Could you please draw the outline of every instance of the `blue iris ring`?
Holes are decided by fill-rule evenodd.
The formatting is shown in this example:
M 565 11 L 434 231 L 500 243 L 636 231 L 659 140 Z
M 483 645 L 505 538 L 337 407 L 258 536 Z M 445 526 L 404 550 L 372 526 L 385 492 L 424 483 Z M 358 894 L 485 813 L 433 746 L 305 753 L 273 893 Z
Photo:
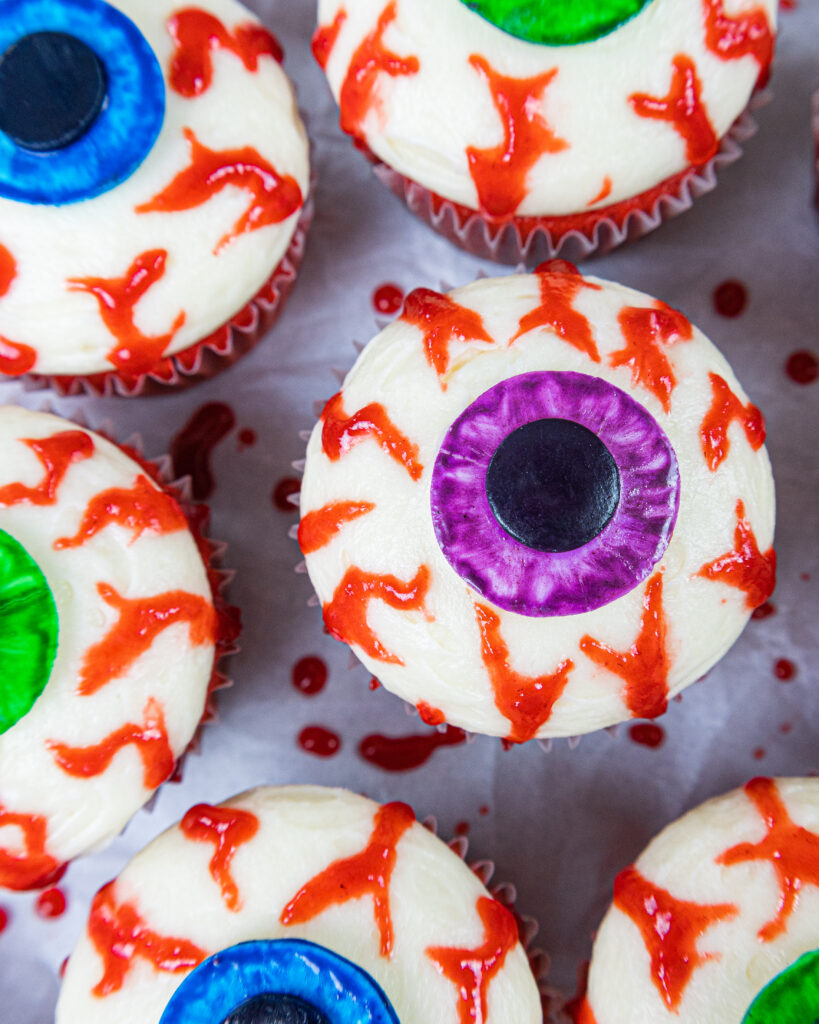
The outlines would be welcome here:
M 99 196 L 129 178 L 149 154 L 163 125 L 165 109 L 165 84 L 161 68 L 150 45 L 133 22 L 120 11 L 102 0 L 3 0 L 0 21 L 0 55 L 24 37 L 39 32 L 56 32 L 75 37 L 92 49 L 104 66 L 107 83 L 107 97 L 98 116 L 80 138 L 63 148 L 37 152 L 20 147 L 6 134 L 0 131 L 0 197 L 38 205 L 63 205 Z
M 300 1000 L 319 1011 L 333 1024 L 400 1024 L 387 996 L 370 975 L 357 965 L 322 946 L 307 941 L 282 939 L 249 941 L 228 948 L 205 960 L 186 977 L 169 1001 L 160 1020 L 160 1024 L 220 1024 L 245 1003 L 260 995 L 279 994 Z

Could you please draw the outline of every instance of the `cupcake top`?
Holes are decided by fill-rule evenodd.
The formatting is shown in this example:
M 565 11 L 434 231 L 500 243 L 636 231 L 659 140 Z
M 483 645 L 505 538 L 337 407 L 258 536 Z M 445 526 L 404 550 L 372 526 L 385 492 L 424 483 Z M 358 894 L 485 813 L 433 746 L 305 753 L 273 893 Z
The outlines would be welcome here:
M 596 935 L 585 1002 L 577 1015 L 578 1024 L 793 1024 L 815 1020 L 819 1014 L 819 779 L 754 779 L 743 788 L 702 804 L 668 827 L 614 881 L 614 900 Z
M 105 438 L 55 416 L 5 406 L 0 409 L 0 867 L 0 886 L 23 890 L 42 885 L 68 860 L 111 839 L 172 771 L 200 723 L 214 667 L 217 622 L 207 572 L 180 505 L 153 482 L 148 471 Z
M 309 185 L 308 146 L 289 82 L 280 65 L 282 52 L 274 36 L 235 0 L 207 0 L 194 6 L 171 0 L 6 0 L 0 32 L 0 373 L 87 374 L 116 370 L 127 376 L 144 373 L 165 357 L 208 337 L 258 293 L 289 247 Z M 18 125 L 15 113 L 24 103 L 38 112 Z
M 755 86 L 766 79 L 773 52 L 777 0 L 573 0 L 526 2 L 522 0 L 319 0 L 319 26 L 313 46 L 341 109 L 341 126 L 391 167 L 439 196 L 500 221 L 516 216 L 556 216 L 595 211 L 641 194 L 714 157 L 721 139 L 744 108 Z
M 335 1024 L 459 1024 L 467 1022 L 538 1024 L 542 1019 L 539 996 L 513 914 L 494 898 L 459 857 L 418 822 L 406 803 L 378 804 L 343 790 L 302 787 L 253 789 L 217 807 L 199 804 L 139 854 L 94 898 L 86 930 L 69 962 L 55 1020 L 60 1024 L 173 1024 L 256 1020 Z M 249 1017 L 241 1003 L 278 994 L 269 1016 Z M 308 1003 L 303 1016 L 284 1016 L 281 997 Z M 357 992 L 358 1013 L 348 1016 L 350 992 Z
M 299 540 L 331 634 L 346 642 L 386 687 L 417 706 L 426 719 L 517 740 L 585 733 L 629 718 L 662 714 L 670 697 L 701 676 L 733 643 L 752 612 L 774 588 L 773 485 L 760 411 L 750 403 L 722 355 L 681 313 L 644 294 L 579 274 L 570 264 L 552 261 L 531 275 L 481 280 L 446 295 L 420 288 L 408 296 L 401 316 L 368 345 L 311 434 L 301 495 Z

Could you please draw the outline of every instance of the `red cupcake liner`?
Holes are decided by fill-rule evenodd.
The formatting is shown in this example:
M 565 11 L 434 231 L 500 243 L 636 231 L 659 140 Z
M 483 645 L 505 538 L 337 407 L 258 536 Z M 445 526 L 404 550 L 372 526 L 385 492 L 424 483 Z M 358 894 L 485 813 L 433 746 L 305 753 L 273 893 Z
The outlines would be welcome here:
M 757 93 L 721 140 L 718 152 L 705 164 L 690 167 L 636 196 L 599 209 L 565 216 L 535 217 L 515 217 L 505 220 L 492 219 L 481 213 L 440 196 L 388 166 L 359 141 L 355 142 L 373 164 L 375 174 L 415 215 L 452 242 L 475 256 L 513 265 L 522 262 L 530 266 L 555 257 L 578 262 L 595 255 L 603 255 L 625 242 L 645 235 L 667 220 L 690 208 L 696 199 L 714 189 L 717 183 L 717 171 L 735 162 L 743 153 L 742 145 L 757 132 L 758 125 L 750 112 L 770 101 L 771 92 L 764 90 Z

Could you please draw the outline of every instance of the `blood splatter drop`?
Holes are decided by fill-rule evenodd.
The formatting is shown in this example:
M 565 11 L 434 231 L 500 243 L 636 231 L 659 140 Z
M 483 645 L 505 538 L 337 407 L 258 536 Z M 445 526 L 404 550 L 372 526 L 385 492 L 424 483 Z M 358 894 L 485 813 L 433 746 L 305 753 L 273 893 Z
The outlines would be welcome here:
M 279 480 L 274 487 L 272 492 L 271 499 L 275 507 L 279 510 L 286 513 L 294 513 L 298 511 L 298 506 L 293 504 L 289 499 L 293 495 L 299 494 L 301 483 L 299 479 L 291 477 L 286 477 Z
M 429 759 L 438 747 L 463 744 L 466 738 L 465 732 L 457 727 L 447 726 L 446 731 L 417 735 L 391 737 L 380 734 L 371 734 L 364 737 L 359 744 L 358 750 L 361 757 L 370 763 L 386 771 L 398 772 L 412 770 L 421 766 Z
M 792 353 L 788 358 L 785 364 L 785 371 L 789 378 L 796 383 L 806 385 L 814 382 L 819 376 L 819 362 L 814 354 L 807 350 L 799 350 Z
M 45 890 L 39 894 L 36 901 L 35 908 L 37 914 L 44 919 L 50 919 L 59 917 L 65 912 L 67 905 L 67 901 L 65 895 L 61 889 L 54 887 Z
M 238 450 L 242 451 L 247 448 L 251 447 L 256 444 L 257 438 L 256 431 L 251 428 L 242 428 L 239 432 L 237 437 L 238 445 Z
M 404 293 L 400 287 L 392 283 L 384 283 L 374 290 L 372 297 L 372 303 L 377 312 L 386 315 L 393 315 L 401 308 L 404 300 Z
M 378 679 L 374 675 L 369 682 L 369 690 L 373 691 L 377 690 L 381 685 Z
M 316 756 L 326 758 L 335 755 L 341 747 L 340 737 L 332 731 L 319 725 L 306 726 L 298 735 L 298 744 L 306 752 Z
M 781 658 L 774 663 L 774 672 L 777 678 L 785 682 L 792 680 L 796 674 L 796 666 L 789 659 Z
M 713 300 L 716 311 L 723 316 L 731 318 L 739 316 L 746 307 L 748 299 L 748 293 L 744 284 L 740 281 L 731 279 L 723 282 L 716 287 L 713 294 Z
M 198 500 L 206 499 L 212 494 L 215 484 L 209 461 L 214 448 L 235 426 L 235 415 L 230 406 L 221 402 L 209 402 L 200 407 L 177 434 L 171 443 L 170 452 L 176 476 L 191 476 L 193 497 Z
M 294 665 L 291 676 L 293 685 L 298 691 L 307 696 L 317 695 L 324 687 L 327 681 L 328 673 L 327 667 L 321 658 L 314 656 L 305 656 Z
M 629 733 L 631 740 L 636 743 L 650 748 L 655 749 L 661 746 L 665 739 L 665 733 L 662 727 L 654 723 L 639 723 L 631 726 Z
M 481 816 L 485 816 L 490 813 L 490 809 L 488 805 L 481 805 L 478 810 L 478 812 Z
M 786 735 L 791 732 L 793 727 L 791 722 L 783 722 L 779 728 L 780 733 Z
M 754 610 L 751 616 L 752 619 L 757 620 L 764 620 L 776 613 L 776 609 L 775 605 L 768 601 L 765 601 Z
M 764 748 L 760 747 L 754 749 L 753 754 L 753 758 L 756 760 L 761 760 L 765 758 L 766 752 Z
M 469 822 L 465 821 L 459 821 L 454 827 L 454 832 L 456 836 L 467 836 L 470 831 L 470 826 Z

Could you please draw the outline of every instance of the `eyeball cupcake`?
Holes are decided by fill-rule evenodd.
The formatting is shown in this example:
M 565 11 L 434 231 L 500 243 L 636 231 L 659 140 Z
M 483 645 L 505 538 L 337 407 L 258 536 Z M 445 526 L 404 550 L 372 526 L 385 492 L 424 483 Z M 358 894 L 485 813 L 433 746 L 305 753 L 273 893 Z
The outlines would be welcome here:
M 276 38 L 235 0 L 115 0 L 5 0 L 0 28 L 0 376 L 31 374 L 66 392 L 145 393 L 210 377 L 249 349 L 272 323 L 294 281 L 303 250 L 309 182 L 308 144 Z
M 613 903 L 596 934 L 586 997 L 575 1016 L 579 1024 L 801 1024 L 819 1017 L 819 780 L 755 778 L 743 788 L 703 804 L 666 828 L 636 860 L 615 878 Z
M 150 464 L 138 462 L 105 438 L 58 417 L 5 406 L 0 413 L 0 888 L 25 889 L 45 886 L 69 860 L 111 840 L 173 770 L 202 720 L 210 690 L 221 681 L 214 662 L 235 637 L 230 614 L 217 594 L 223 575 L 202 562 L 212 554 L 210 543 L 192 533 L 182 508 L 171 492 L 157 485 Z
M 613 0 L 607 3 L 566 0 L 319 0 L 319 26 L 312 45 L 341 110 L 341 126 L 376 162 L 378 175 L 426 222 L 474 254 L 513 263 L 564 254 L 576 260 L 647 232 L 715 186 L 714 165 L 729 162 L 740 154 L 737 144 L 754 130 L 747 122 L 732 130 L 756 87 L 767 80 L 775 39 L 777 0 Z
M 301 492 L 299 541 L 331 635 L 347 643 L 383 685 L 417 707 L 426 719 L 514 741 L 583 734 L 634 717 L 657 717 L 672 697 L 701 676 L 725 653 L 774 586 L 774 494 L 763 420 L 720 353 L 680 312 L 646 295 L 581 274 L 560 260 L 531 275 L 481 280 L 445 295 L 419 288 L 407 297 L 402 315 L 367 346 L 311 434 Z
M 246 1024 L 260 1021 L 293 1024 L 502 1024 L 541 1024 L 539 993 L 512 913 L 492 896 L 461 858 L 416 821 L 410 807 L 402 803 L 378 804 L 343 790 L 309 787 L 253 789 L 218 806 L 198 805 L 132 860 L 117 879 L 102 888 L 93 901 L 86 931 L 70 958 L 56 1014 L 57 1024 Z

